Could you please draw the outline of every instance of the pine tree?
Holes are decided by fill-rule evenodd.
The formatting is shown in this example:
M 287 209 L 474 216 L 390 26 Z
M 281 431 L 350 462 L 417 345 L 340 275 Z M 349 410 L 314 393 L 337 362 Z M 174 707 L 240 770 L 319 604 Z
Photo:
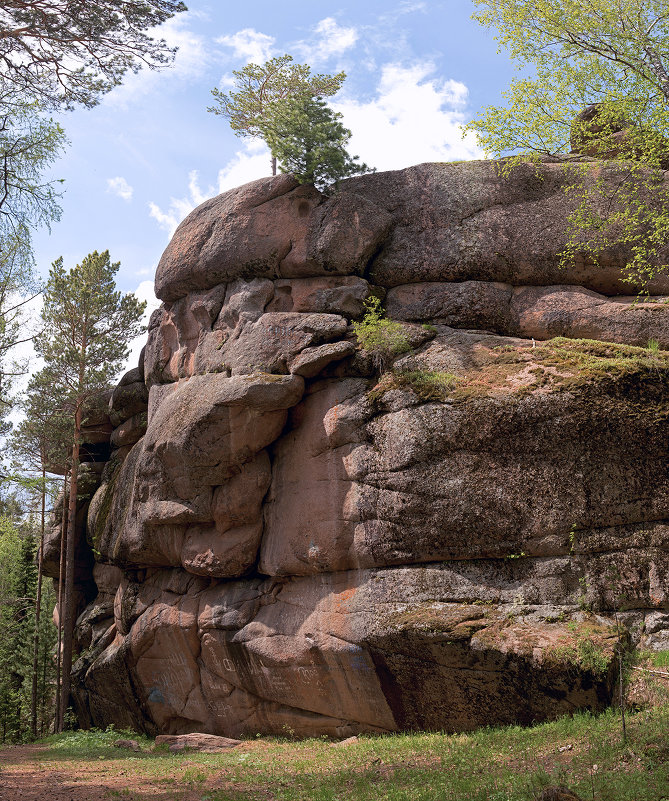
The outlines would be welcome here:
M 228 119 L 233 132 L 240 137 L 265 137 L 265 128 L 291 99 L 297 97 L 332 96 L 338 92 L 346 77 L 344 71 L 334 75 L 322 74 L 312 74 L 309 65 L 294 64 L 292 56 L 287 54 L 270 59 L 263 64 L 250 63 L 241 70 L 233 71 L 236 91 L 226 94 L 216 88 L 211 91 L 217 103 L 206 110 Z M 272 174 L 276 175 L 276 156 L 272 156 Z
M 321 97 L 297 96 L 278 107 L 270 119 L 259 124 L 263 137 L 280 164 L 283 172 L 290 173 L 301 183 L 310 183 L 323 190 L 339 180 L 354 175 L 369 172 L 370 168 L 365 163 L 356 163 L 357 156 L 351 157 L 346 149 L 351 133 L 341 122 L 342 115 L 330 109 Z
M 128 342 L 144 330 L 140 322 L 145 306 L 132 295 L 122 295 L 115 287 L 115 277 L 121 263 L 111 263 L 108 251 L 101 253 L 95 251 L 84 258 L 81 263 L 66 272 L 62 258 L 53 263 L 44 295 L 43 321 L 44 331 L 36 341 L 36 347 L 61 390 L 64 408 L 69 412 L 71 424 L 71 450 L 69 504 L 67 522 L 63 616 L 62 681 L 59 717 L 61 728 L 68 705 L 72 659 L 74 616 L 74 568 L 77 480 L 83 406 L 88 398 L 108 387 L 129 354 Z

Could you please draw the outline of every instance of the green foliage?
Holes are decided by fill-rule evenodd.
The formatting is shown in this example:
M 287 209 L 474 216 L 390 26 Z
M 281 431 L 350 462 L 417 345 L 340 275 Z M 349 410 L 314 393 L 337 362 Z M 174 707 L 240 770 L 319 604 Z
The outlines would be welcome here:
M 80 264 L 66 272 L 61 257 L 53 263 L 44 295 L 43 320 L 45 329 L 35 340 L 36 351 L 44 358 L 48 370 L 61 391 L 61 402 L 73 408 L 81 405 L 86 398 L 109 385 L 129 354 L 128 342 L 145 330 L 140 321 L 145 307 L 131 294 L 124 295 L 115 289 L 115 277 L 121 263 L 111 263 L 108 250 L 101 253 L 95 251 L 83 259 Z
M 74 104 L 95 105 L 101 95 L 119 84 L 127 70 L 135 71 L 142 66 L 156 68 L 166 65 L 173 59 L 174 52 L 163 39 L 155 39 L 147 32 L 187 8 L 181 0 L 98 0 L 94 3 L 74 0 L 3 0 L 0 16 L 0 59 L 3 65 L 1 81 L 5 94 L 37 100 L 44 106 L 71 108 Z
M 39 536 L 31 524 L 19 524 L 9 516 L 0 516 L 0 741 L 22 741 L 30 737 L 30 707 L 33 659 L 34 610 L 37 579 L 34 559 Z M 51 712 L 53 668 L 52 652 L 55 641 L 55 629 L 49 615 L 41 617 L 39 632 L 37 697 L 38 701 L 38 729 L 44 730 Z M 43 594 L 43 603 L 54 605 L 53 589 L 49 588 Z
M 112 753 L 119 755 L 119 750 L 114 748 L 114 743 L 119 739 L 133 739 L 141 745 L 148 747 L 150 743 L 147 737 L 127 729 L 116 729 L 113 724 L 102 730 L 94 727 L 88 730 L 78 729 L 55 734 L 45 738 L 43 742 L 48 745 L 49 749 L 61 755 L 68 754 L 75 758 L 96 757 L 101 754 Z
M 376 400 L 382 397 L 385 392 L 397 389 L 409 389 L 423 401 L 444 401 L 456 387 L 459 379 L 454 374 L 441 371 L 415 369 L 417 370 L 397 370 L 387 373 L 383 377 L 369 394 L 370 400 Z
M 562 662 L 569 666 L 588 671 L 597 676 L 603 675 L 608 671 L 611 664 L 611 654 L 607 654 L 598 643 L 588 636 L 578 636 L 575 643 L 555 646 L 547 655 L 552 661 Z
M 542 157 L 565 159 L 569 147 L 590 157 L 617 161 L 622 170 L 612 182 L 605 173 L 584 180 L 589 167 L 573 163 L 567 191 L 577 203 L 569 221 L 570 242 L 564 255 L 567 260 L 582 257 L 598 260 L 604 248 L 618 242 L 627 248 L 629 278 L 642 286 L 667 265 L 661 251 L 669 235 L 669 193 L 659 183 L 669 158 L 669 21 L 665 0 L 500 0 L 475 0 L 478 10 L 473 17 L 483 25 L 497 30 L 500 49 L 506 48 L 521 72 L 503 95 L 505 105 L 486 108 L 467 128 L 476 132 L 482 146 L 490 153 L 515 156 L 502 167 L 508 171 L 516 161 Z
M 549 155 L 563 154 L 575 134 L 588 133 L 587 120 L 575 133 L 572 121 L 583 108 L 594 103 L 604 104 L 597 121 L 602 127 L 596 138 L 607 139 L 622 122 L 632 128 L 631 140 L 622 144 L 628 154 L 636 153 L 645 163 L 658 165 L 666 143 L 663 138 L 669 131 L 669 77 L 666 68 L 669 57 L 669 21 L 665 0 L 534 0 L 474 0 L 479 9 L 473 17 L 483 25 L 495 29 L 501 49 L 506 48 L 521 71 L 531 67 L 532 76 L 515 78 L 504 95 L 506 106 L 485 108 L 480 118 L 471 124 L 486 149 L 497 153 L 518 151 Z
M 652 652 L 648 652 L 646 655 L 650 663 L 655 667 L 665 668 L 669 668 L 669 650 L 664 650 L 662 651 Z
M 13 376 L 25 369 L 24 365 L 11 363 L 11 350 L 18 342 L 26 338 L 24 314 L 25 303 L 37 290 L 32 274 L 32 260 L 31 237 L 34 230 L 49 225 L 61 216 L 55 182 L 43 181 L 42 174 L 59 154 L 64 146 L 65 138 L 60 126 L 40 116 L 35 104 L 15 104 L 10 108 L 3 108 L 0 95 L 0 434 L 2 430 L 2 418 L 11 408 L 11 389 Z
M 617 714 L 613 709 L 596 716 L 583 711 L 548 723 L 528 727 L 512 726 L 454 734 L 420 732 L 362 737 L 344 748 L 332 748 L 328 740 L 316 739 L 294 742 L 273 738 L 252 741 L 220 754 L 168 754 L 158 751 L 141 755 L 86 747 L 85 740 L 98 741 L 99 733 L 73 732 L 82 743 L 70 752 L 63 748 L 41 751 L 32 758 L 36 761 L 57 760 L 59 772 L 67 774 L 70 758 L 74 767 L 87 770 L 81 778 L 79 790 L 104 782 L 110 766 L 103 759 L 114 757 L 114 766 L 122 765 L 125 782 L 134 797 L 150 797 L 159 781 L 165 798 L 180 798 L 185 794 L 184 777 L 199 784 L 205 775 L 206 788 L 197 788 L 196 795 L 215 801 L 245 801 L 271 797 L 287 801 L 335 801 L 350 797 L 360 801 L 532 801 L 537 787 L 564 784 L 584 799 L 627 801 L 657 801 L 664 796 L 669 780 L 669 765 L 666 734 L 669 724 L 669 706 L 654 708 L 630 718 L 628 746 L 621 744 Z
M 9 441 L 16 468 L 29 474 L 41 476 L 42 472 L 63 472 L 69 457 L 68 441 L 71 434 L 71 422 L 65 408 L 56 375 L 47 367 L 33 374 L 30 380 L 21 406 L 25 416 L 14 430 Z M 42 490 L 41 481 L 36 484 L 35 489 Z M 47 480 L 44 490 L 48 493 L 49 481 Z
M 292 174 L 299 182 L 313 184 L 320 190 L 325 190 L 341 179 L 370 171 L 366 164 L 356 163 L 357 156 L 352 158 L 345 149 L 352 133 L 340 123 L 342 115 L 331 110 L 320 97 L 297 96 L 284 102 L 275 109 L 270 119 L 259 124 L 260 130 L 273 155 L 278 161 L 283 172 Z
M 401 323 L 389 320 L 381 306 L 381 301 L 376 296 L 371 296 L 365 300 L 365 313 L 361 321 L 353 323 L 353 329 L 358 341 L 358 346 L 370 356 L 378 373 L 383 373 L 390 365 L 394 357 L 410 349 L 409 339 Z
M 227 118 L 234 133 L 241 137 L 264 137 L 263 127 L 267 125 L 284 103 L 295 97 L 332 96 L 341 88 L 346 76 L 343 71 L 334 75 L 312 74 L 309 65 L 294 64 L 292 56 L 286 54 L 279 57 L 273 58 L 261 65 L 250 63 L 241 70 L 233 71 L 236 91 L 226 94 L 216 88 L 211 91 L 217 103 L 207 110 Z

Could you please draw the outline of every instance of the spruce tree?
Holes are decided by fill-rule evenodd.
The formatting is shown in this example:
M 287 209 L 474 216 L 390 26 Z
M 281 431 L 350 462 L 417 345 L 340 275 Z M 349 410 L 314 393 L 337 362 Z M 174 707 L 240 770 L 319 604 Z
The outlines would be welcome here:
M 145 306 L 131 294 L 124 295 L 115 289 L 115 277 L 121 263 L 111 263 L 108 250 L 101 253 L 95 251 L 84 258 L 80 264 L 66 272 L 62 258 L 53 263 L 44 295 L 43 332 L 36 340 L 36 349 L 44 359 L 62 394 L 63 408 L 68 411 L 71 425 L 71 450 L 69 504 L 67 518 L 68 535 L 66 545 L 63 615 L 62 680 L 59 721 L 62 728 L 69 699 L 74 620 L 74 568 L 77 482 L 83 406 L 90 397 L 109 387 L 129 354 L 128 342 L 143 331 L 141 319 Z

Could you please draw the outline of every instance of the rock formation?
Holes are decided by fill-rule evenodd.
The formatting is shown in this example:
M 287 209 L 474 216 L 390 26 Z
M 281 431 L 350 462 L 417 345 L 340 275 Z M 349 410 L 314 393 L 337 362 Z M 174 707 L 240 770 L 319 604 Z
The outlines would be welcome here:
M 339 736 L 413 729 L 465 730 L 481 725 L 544 720 L 583 707 L 600 709 L 610 701 L 614 678 L 615 610 L 626 625 L 625 637 L 651 648 L 669 645 L 669 353 L 668 277 L 654 281 L 651 302 L 638 303 L 622 272 L 628 254 L 613 244 L 599 263 L 559 267 L 568 209 L 562 165 L 520 166 L 503 179 L 492 162 L 426 165 L 349 179 L 329 198 L 284 176 L 260 180 L 207 201 L 183 221 L 157 267 L 156 290 L 164 305 L 153 315 L 142 361 L 111 394 L 106 420 L 95 420 L 110 442 L 81 468 L 92 480 L 82 486 L 78 578 L 83 606 L 76 630 L 82 654 L 75 666 L 74 701 L 81 724 L 130 726 L 156 734 L 202 732 L 233 737 L 260 732 Z M 380 378 L 351 330 L 371 293 L 382 299 L 389 316 L 403 324 L 409 347 Z M 59 534 L 57 518 L 47 547 L 47 564 L 56 570 Z

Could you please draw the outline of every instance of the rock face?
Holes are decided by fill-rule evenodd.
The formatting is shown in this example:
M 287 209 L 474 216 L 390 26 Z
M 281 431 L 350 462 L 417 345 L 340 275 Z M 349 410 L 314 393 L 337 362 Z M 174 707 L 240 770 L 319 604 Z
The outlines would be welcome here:
M 626 254 L 613 246 L 600 265 L 558 266 L 568 208 L 560 165 L 520 168 L 503 180 L 490 162 L 432 165 L 350 179 L 329 199 L 285 176 L 258 181 L 206 202 L 182 223 L 159 264 L 155 287 L 164 304 L 153 316 L 140 368 L 129 372 L 107 400 L 106 449 L 87 469 L 95 478 L 82 490 L 79 571 L 82 611 L 76 631 L 85 652 L 75 666 L 73 698 L 82 725 L 123 725 L 160 734 L 205 733 L 233 737 L 256 732 L 343 735 L 417 729 L 463 730 L 489 724 L 539 721 L 582 707 L 600 709 L 610 701 L 614 679 L 615 609 L 619 609 L 630 641 L 660 648 L 669 636 L 669 352 L 669 310 L 661 294 L 638 304 L 622 278 Z M 389 372 L 378 377 L 351 329 L 371 294 L 382 297 L 389 316 L 403 324 L 408 344 Z M 58 519 L 47 547 L 47 563 L 57 576 Z M 657 279 L 653 292 L 669 292 L 669 279 Z

